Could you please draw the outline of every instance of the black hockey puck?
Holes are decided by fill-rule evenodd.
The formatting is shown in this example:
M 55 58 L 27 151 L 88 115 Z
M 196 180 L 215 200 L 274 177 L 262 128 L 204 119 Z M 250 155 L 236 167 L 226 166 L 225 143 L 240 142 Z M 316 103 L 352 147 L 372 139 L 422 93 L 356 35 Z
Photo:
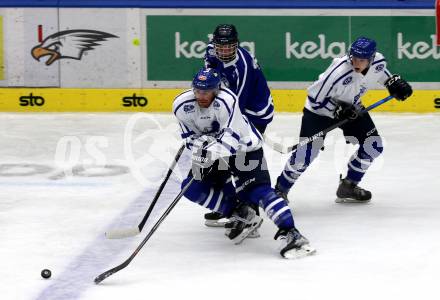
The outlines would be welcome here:
M 46 279 L 50 278 L 51 276 L 51 271 L 48 269 L 43 269 L 41 272 L 41 276 Z

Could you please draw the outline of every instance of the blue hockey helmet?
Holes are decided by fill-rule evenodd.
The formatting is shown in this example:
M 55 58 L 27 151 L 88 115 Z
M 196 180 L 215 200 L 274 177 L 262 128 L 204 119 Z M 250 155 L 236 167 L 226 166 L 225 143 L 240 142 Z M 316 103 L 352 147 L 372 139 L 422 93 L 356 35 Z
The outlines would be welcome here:
M 205 67 L 205 68 L 200 69 L 194 77 L 193 81 L 192 82 L 192 86 L 194 89 L 203 90 L 218 90 L 220 87 L 221 79 L 219 73 L 214 69 Z
M 371 61 L 373 61 L 376 53 L 376 42 L 372 39 L 371 39 L 364 37 L 358 37 L 352 44 L 350 48 L 349 53 L 350 58 L 354 57 L 363 59 L 367 59 Z

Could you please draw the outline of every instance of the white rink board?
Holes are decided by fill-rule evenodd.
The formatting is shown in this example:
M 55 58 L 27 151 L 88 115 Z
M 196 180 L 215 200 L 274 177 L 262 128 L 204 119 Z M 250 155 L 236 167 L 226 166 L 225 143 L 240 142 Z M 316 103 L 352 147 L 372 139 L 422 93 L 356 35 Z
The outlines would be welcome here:
M 20 87 L 24 86 L 33 87 L 59 87 L 60 72 L 59 71 L 59 61 L 54 62 L 51 66 L 46 66 L 43 61 L 37 62 L 31 55 L 31 51 L 33 47 L 38 45 L 38 25 L 44 25 L 43 30 L 47 32 L 58 32 L 58 10 L 55 8 L 2 8 L 0 13 L 3 17 L 4 32 L 3 33 L 4 39 L 3 43 L 4 47 L 4 59 L 6 67 L 5 80 L 0 80 L 0 86 L 5 87 Z
M 101 31 L 117 36 L 117 38 L 110 38 L 105 41 L 99 42 L 102 45 L 96 46 L 94 50 L 85 52 L 80 61 L 76 60 L 64 59 L 61 60 L 61 87 L 66 88 L 134 88 L 141 87 L 141 45 L 132 43 L 136 39 L 141 40 L 140 32 L 139 9 L 116 9 L 64 8 L 59 10 L 60 30 L 79 29 L 85 29 Z
M 5 75 L 5 79 L 0 81 L 0 87 L 52 87 L 75 88 L 137 88 L 141 87 L 142 68 L 141 63 L 143 50 L 138 8 L 131 9 L 53 8 L 1 8 L 0 14 L 3 18 L 3 23 Z M 31 52 L 33 48 L 39 45 L 47 49 L 54 49 L 50 42 L 45 42 L 46 38 L 67 30 L 90 30 L 104 32 L 118 37 L 94 42 L 93 49 L 84 51 L 79 55 L 79 46 L 67 43 L 65 39 L 59 37 L 62 44 L 57 50 L 59 54 L 70 58 L 61 58 L 48 65 L 49 56 L 41 56 L 38 61 L 32 57 Z M 39 41 L 39 26 L 41 26 L 42 41 Z

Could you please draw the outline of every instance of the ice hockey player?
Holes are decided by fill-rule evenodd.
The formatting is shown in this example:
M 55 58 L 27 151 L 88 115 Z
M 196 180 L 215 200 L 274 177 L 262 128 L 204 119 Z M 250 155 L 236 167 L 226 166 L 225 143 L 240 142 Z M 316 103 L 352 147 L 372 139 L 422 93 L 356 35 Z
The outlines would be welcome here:
M 282 241 L 281 255 L 286 258 L 296 258 L 314 253 L 314 249 L 309 246 L 308 240 L 299 233 L 295 226 L 291 211 L 284 199 L 278 196 L 272 188 L 269 174 L 262 147 L 262 136 L 251 122 L 240 112 L 237 96 L 229 89 L 220 87 L 220 75 L 212 68 L 203 68 L 195 76 L 192 82 L 192 89 L 185 91 L 174 99 L 173 110 L 179 122 L 187 147 L 192 150 L 192 168 L 188 177 L 183 181 L 182 186 L 186 185 L 194 175 L 195 179 L 184 194 L 186 198 L 209 209 L 220 213 L 231 219 L 231 227 L 227 229 L 227 235 L 235 244 L 239 244 L 253 231 L 261 225 L 262 219 L 250 206 L 259 204 L 279 229 L 275 237 Z
M 364 108 L 360 99 L 373 85 L 378 83 L 386 87 L 391 95 L 401 102 L 412 95 L 412 87 L 398 75 L 391 75 L 386 66 L 386 61 L 383 55 L 376 51 L 376 41 L 365 37 L 360 37 L 354 41 L 349 50 L 348 54 L 343 57 L 334 59 L 331 65 L 308 89 L 308 94 L 303 112 L 300 134 L 300 141 L 309 137 L 345 118 L 349 118 L 351 121 L 340 127 L 347 141 L 359 147 L 348 162 L 348 171 L 346 177 L 341 179 L 336 193 L 337 197 L 336 202 L 367 203 L 372 197 L 371 192 L 359 187 L 358 184 L 372 163 L 383 151 L 382 140 L 368 112 L 359 116 L 359 111 Z M 318 155 L 320 150 L 323 146 L 325 136 L 299 148 L 291 155 L 277 181 L 276 188 L 277 193 L 287 199 L 287 194 L 296 181 Z
M 205 66 L 216 69 L 220 73 L 223 84 L 235 93 L 238 97 L 239 107 L 242 112 L 260 133 L 264 133 L 268 124 L 272 121 L 274 110 L 273 102 L 267 82 L 257 61 L 247 50 L 239 46 L 238 32 L 235 26 L 231 24 L 220 24 L 215 29 L 213 33 L 213 37 L 206 50 L 205 59 Z M 205 224 L 208 226 L 224 226 L 226 220 L 218 213 L 213 212 L 205 215 Z

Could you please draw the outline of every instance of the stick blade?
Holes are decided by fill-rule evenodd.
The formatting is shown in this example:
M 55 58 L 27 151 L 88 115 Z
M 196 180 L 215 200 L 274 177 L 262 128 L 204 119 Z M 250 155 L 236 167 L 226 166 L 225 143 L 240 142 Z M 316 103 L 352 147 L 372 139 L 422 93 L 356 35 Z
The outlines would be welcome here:
M 120 270 L 116 268 L 118 267 L 116 267 L 114 268 L 109 270 L 101 274 L 94 279 L 94 283 L 97 284 L 101 283 L 102 281 L 116 272 Z
M 278 152 L 282 154 L 290 153 L 289 152 L 289 148 L 282 144 L 277 142 L 276 141 L 273 145 L 273 149 Z
M 117 229 L 109 231 L 105 233 L 106 238 L 111 239 L 120 239 L 134 236 L 140 233 L 140 231 L 138 227 L 133 227 L 131 228 Z
M 285 154 L 289 152 L 289 151 L 288 147 L 281 143 L 276 141 L 269 136 L 268 135 L 264 135 L 264 139 L 266 143 L 267 144 L 274 150 L 282 154 Z
M 103 281 L 106 277 L 102 274 L 98 276 L 94 279 L 94 283 L 97 284 L 98 284 Z

